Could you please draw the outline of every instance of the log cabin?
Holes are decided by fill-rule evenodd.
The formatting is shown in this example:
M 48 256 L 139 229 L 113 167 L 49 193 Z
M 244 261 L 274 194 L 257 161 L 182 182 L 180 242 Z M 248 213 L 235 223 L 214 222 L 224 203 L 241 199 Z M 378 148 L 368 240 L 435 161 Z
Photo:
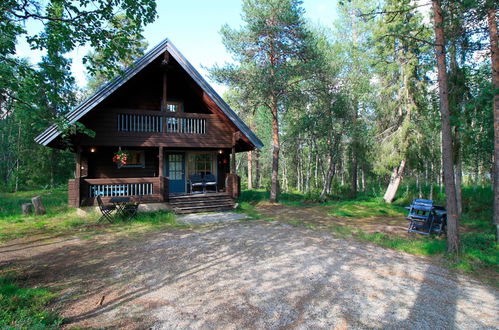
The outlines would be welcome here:
M 153 48 L 120 75 L 109 82 L 67 114 L 66 119 L 69 124 L 79 123 L 96 133 L 93 137 L 84 133 L 64 134 L 57 125 L 51 125 L 34 140 L 38 143 L 48 147 L 63 149 L 70 147 L 76 158 L 75 177 L 68 182 L 68 203 L 75 207 L 93 205 L 97 194 L 104 200 L 117 196 L 141 196 L 142 203 L 166 203 L 180 213 L 214 210 L 231 207 L 240 192 L 240 179 L 235 172 L 235 153 L 250 151 L 264 146 L 258 138 L 233 111 L 167 38 Z M 120 161 L 117 157 L 127 156 L 126 161 Z

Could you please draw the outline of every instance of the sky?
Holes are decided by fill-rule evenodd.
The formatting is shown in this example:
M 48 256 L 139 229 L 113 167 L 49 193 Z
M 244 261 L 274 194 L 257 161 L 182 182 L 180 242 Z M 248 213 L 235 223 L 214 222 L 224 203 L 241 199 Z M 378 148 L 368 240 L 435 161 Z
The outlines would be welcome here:
M 219 32 L 222 25 L 227 24 L 235 29 L 242 24 L 241 17 L 241 1 L 237 0 L 157 0 L 157 9 L 158 17 L 155 22 L 146 26 L 143 35 L 151 48 L 167 37 L 207 80 L 207 68 L 230 61 L 230 57 L 222 43 Z M 336 0 L 303 0 L 303 6 L 306 12 L 304 17 L 312 23 L 331 26 L 336 14 Z M 89 51 L 88 47 L 83 46 L 76 49 L 68 55 L 72 60 L 72 71 L 79 86 L 83 88 L 86 84 L 86 72 L 81 60 Z M 17 49 L 18 56 L 29 58 L 33 64 L 40 61 L 41 56 L 40 52 L 30 50 L 28 45 L 21 39 Z M 41 28 L 41 24 L 31 24 L 26 27 L 31 32 Z M 223 86 L 213 83 L 213 87 L 221 94 L 227 89 Z

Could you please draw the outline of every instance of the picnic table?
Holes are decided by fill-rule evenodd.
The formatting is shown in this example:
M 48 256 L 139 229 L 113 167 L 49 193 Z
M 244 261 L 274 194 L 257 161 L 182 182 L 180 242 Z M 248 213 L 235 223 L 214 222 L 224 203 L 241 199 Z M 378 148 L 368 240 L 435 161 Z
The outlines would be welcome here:
M 118 217 L 124 215 L 126 206 L 131 201 L 130 197 L 113 197 L 111 198 L 110 198 L 109 202 L 115 205 L 116 209 L 115 217 Z
M 109 221 L 111 223 L 119 217 L 122 217 L 129 221 L 132 218 L 137 214 L 140 203 L 142 196 L 139 195 L 132 203 L 131 197 L 125 196 L 121 196 L 111 197 L 108 201 L 112 204 L 104 204 L 100 195 L 97 195 L 96 199 L 97 199 L 102 215 L 98 222 L 105 220 Z
M 439 235 L 445 231 L 447 216 L 447 210 L 442 206 L 434 205 L 433 200 L 415 199 L 410 206 L 406 207 L 409 213 L 406 219 L 410 221 L 408 228 L 408 232 L 413 232 L 428 235 L 434 234 Z

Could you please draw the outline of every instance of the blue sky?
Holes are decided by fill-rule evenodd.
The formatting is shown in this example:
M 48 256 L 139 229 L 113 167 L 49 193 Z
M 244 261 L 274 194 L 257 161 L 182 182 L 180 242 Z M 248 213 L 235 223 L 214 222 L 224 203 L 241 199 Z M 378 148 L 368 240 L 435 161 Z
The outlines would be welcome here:
M 158 17 L 155 22 L 145 27 L 144 36 L 151 47 L 168 37 L 175 45 L 206 79 L 207 74 L 203 67 L 211 67 L 216 63 L 221 64 L 230 60 L 230 56 L 226 53 L 219 34 L 220 27 L 226 23 L 233 27 L 237 27 L 242 24 L 240 15 L 241 11 L 241 1 L 235 0 L 186 0 L 182 1 L 164 0 L 157 0 L 157 9 Z M 313 23 L 320 23 L 330 27 L 335 17 L 336 0 L 303 0 L 303 6 L 306 11 L 306 18 Z M 89 52 L 88 47 L 80 47 L 68 55 L 73 59 L 72 70 L 79 86 L 86 86 L 85 69 L 80 59 Z M 23 42 L 19 42 L 18 51 L 19 56 L 28 57 L 34 64 L 40 60 L 40 53 L 32 50 Z M 40 24 L 33 24 L 26 27 L 31 31 L 41 28 Z M 212 85 L 220 93 L 224 91 L 224 86 Z

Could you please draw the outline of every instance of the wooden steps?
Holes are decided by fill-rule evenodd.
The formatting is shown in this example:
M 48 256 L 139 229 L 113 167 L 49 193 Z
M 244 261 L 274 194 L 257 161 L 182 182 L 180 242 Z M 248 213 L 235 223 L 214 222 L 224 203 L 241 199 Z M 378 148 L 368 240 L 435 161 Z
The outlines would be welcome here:
M 169 195 L 169 202 L 176 214 L 181 214 L 227 210 L 234 209 L 234 200 L 226 193 L 206 193 L 204 194 Z

